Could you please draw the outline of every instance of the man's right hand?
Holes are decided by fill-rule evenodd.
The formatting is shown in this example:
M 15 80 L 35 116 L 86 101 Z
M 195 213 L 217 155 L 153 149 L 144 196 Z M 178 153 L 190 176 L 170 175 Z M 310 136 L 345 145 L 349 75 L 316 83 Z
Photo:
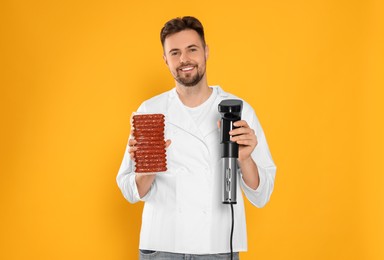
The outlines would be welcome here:
M 140 198 L 143 198 L 148 192 L 156 176 L 155 174 L 149 175 L 141 175 L 137 174 L 135 177 L 136 184 L 138 189 L 138 191 Z M 128 151 L 132 160 L 134 161 L 134 152 L 137 151 L 138 147 L 134 147 L 137 142 L 137 141 L 133 139 L 129 139 L 128 143 L 129 147 Z M 171 139 L 170 141 L 169 139 L 165 141 L 165 148 L 168 148 L 171 143 Z

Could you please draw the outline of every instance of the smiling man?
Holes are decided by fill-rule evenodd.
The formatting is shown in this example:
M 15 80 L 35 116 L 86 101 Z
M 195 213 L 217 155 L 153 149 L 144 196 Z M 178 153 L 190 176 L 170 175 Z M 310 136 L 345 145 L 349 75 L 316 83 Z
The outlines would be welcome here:
M 197 32 L 193 30 L 185 30 L 176 34 L 168 36 L 164 43 L 164 59 L 176 81 L 182 86 L 189 87 L 195 86 L 200 82 L 206 82 L 205 75 L 205 66 L 208 55 L 208 47 L 201 41 Z
M 125 198 L 132 203 L 143 201 L 144 205 L 140 238 L 140 259 L 231 259 L 230 247 L 231 219 L 231 211 L 229 206 L 221 203 L 222 173 L 220 146 L 220 136 L 217 125 L 220 115 L 217 110 L 218 104 L 225 99 L 240 99 L 222 90 L 219 86 L 208 86 L 206 72 L 206 64 L 209 54 L 209 49 L 205 41 L 203 25 L 195 17 L 183 17 L 169 20 L 161 30 L 161 41 L 163 48 L 163 58 L 175 81 L 175 87 L 168 91 L 143 102 L 137 112 L 165 114 L 166 124 L 167 171 L 156 175 L 141 175 L 134 172 L 134 154 L 139 148 L 135 146 L 136 141 L 130 138 L 117 178 L 117 182 Z M 270 154 L 264 133 L 253 109 L 243 100 L 242 120 L 235 123 L 238 128 L 230 131 L 231 141 L 239 143 L 239 153 L 238 162 L 240 169 L 237 175 L 237 202 L 234 206 L 233 259 L 239 259 L 238 252 L 247 250 L 246 222 L 242 190 L 247 199 L 255 206 L 262 207 L 268 202 L 273 190 L 276 168 Z

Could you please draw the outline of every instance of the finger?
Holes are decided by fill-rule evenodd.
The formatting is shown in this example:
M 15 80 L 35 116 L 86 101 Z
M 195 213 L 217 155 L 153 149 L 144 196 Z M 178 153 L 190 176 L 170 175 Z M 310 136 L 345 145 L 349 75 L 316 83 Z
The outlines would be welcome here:
M 236 143 L 240 145 L 247 146 L 255 146 L 258 144 L 253 141 L 255 140 L 251 140 L 247 139 L 248 140 L 238 140 Z
M 134 139 L 129 139 L 128 144 L 129 146 L 133 146 L 138 142 Z
M 231 136 L 231 140 L 245 140 L 247 139 L 252 140 L 256 140 L 257 138 L 252 129 L 250 129 L 246 130 L 238 131 L 241 133 L 237 134 L 236 133 L 232 135 Z
M 220 129 L 221 125 L 221 120 L 218 120 L 217 123 L 218 128 Z
M 234 121 L 234 126 L 239 127 L 249 127 L 248 123 L 244 120 L 240 120 L 235 122 Z
M 239 145 L 250 146 L 254 146 L 255 148 L 257 144 L 257 140 L 255 139 L 240 139 L 232 141 L 235 142 Z
M 254 141 L 257 139 L 251 136 L 243 135 L 239 135 L 237 136 L 233 136 L 229 139 L 233 142 L 244 141 L 246 140 L 250 141 Z
M 242 128 L 237 128 L 230 131 L 229 134 L 232 136 L 248 134 L 250 135 L 254 135 L 254 130 L 248 127 L 240 127 Z
M 128 150 L 131 160 L 132 160 L 134 161 L 135 157 L 134 159 L 135 155 L 135 151 L 137 150 L 137 147 L 132 147 Z
M 129 146 L 128 152 L 131 153 L 135 153 L 133 152 L 137 151 L 138 148 L 133 146 L 131 146 L 130 148 Z
M 256 146 L 258 143 L 257 138 L 254 136 L 247 138 L 248 137 L 241 135 L 243 136 L 238 136 L 231 138 L 231 141 L 235 142 L 240 145 L 247 145 Z
M 129 146 L 128 149 L 129 152 L 133 152 L 137 150 L 139 148 L 136 146 Z
M 168 148 L 170 146 L 171 142 L 171 140 L 169 139 L 167 140 L 166 140 L 165 144 L 165 148 Z

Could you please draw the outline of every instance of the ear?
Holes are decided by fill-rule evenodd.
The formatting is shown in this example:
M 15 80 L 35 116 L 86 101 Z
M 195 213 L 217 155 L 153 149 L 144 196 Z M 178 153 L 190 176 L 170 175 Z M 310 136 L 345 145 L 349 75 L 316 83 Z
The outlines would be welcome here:
M 206 60 L 208 60 L 209 54 L 209 48 L 207 44 L 205 47 L 205 56 Z
M 167 66 L 168 66 L 167 58 L 166 57 L 164 53 L 163 55 L 163 59 Z

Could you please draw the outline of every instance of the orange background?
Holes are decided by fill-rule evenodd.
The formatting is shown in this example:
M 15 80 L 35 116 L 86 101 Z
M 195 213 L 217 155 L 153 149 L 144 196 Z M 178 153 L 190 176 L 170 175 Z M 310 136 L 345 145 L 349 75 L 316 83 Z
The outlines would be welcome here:
M 0 87 L 1 142 L 0 211 L 0 259 L 137 259 L 142 203 L 131 205 L 124 200 L 115 182 L 130 130 L 129 116 L 143 100 L 173 87 L 173 80 L 162 59 L 159 31 L 166 21 L 177 16 L 194 15 L 204 23 L 210 51 L 208 66 L 208 80 L 211 85 L 219 84 L 226 90 L 246 99 L 255 109 L 266 133 L 272 154 L 278 167 L 275 189 L 270 202 L 264 209 L 257 209 L 246 203 L 248 225 L 249 251 L 240 255 L 243 259 L 384 259 L 384 139 L 383 134 L 384 40 L 383 1 L 349 1 L 345 0 L 241 1 L 229 5 L 221 1 L 176 2 L 172 1 L 45 1 L 5 0 L 0 3 Z

